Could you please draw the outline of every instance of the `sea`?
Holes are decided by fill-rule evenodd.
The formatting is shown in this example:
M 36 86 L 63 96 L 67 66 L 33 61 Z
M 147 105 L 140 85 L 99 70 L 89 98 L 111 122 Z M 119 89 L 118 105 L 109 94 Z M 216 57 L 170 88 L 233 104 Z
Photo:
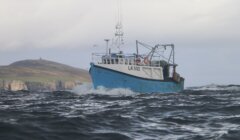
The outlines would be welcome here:
M 191 87 L 180 93 L 158 94 L 145 94 L 135 93 L 126 89 L 117 89 L 109 90 L 102 88 L 95 90 L 92 89 L 91 85 L 84 84 L 71 91 L 39 92 L 18 91 L 18 92 L 1 91 L 0 96 L 0 140 L 95 140 L 188 140 L 217 140 L 240 139 L 240 86 L 234 85 L 223 86 L 215 85 L 211 85 L 200 87 Z

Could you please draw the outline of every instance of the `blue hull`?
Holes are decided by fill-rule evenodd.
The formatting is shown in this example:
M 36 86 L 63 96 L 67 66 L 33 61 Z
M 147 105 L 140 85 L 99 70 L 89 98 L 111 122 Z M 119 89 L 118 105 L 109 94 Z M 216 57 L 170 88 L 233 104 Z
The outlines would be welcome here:
M 145 93 L 172 93 L 181 92 L 184 88 L 184 80 L 185 79 L 181 78 L 181 82 L 175 82 L 171 80 L 164 81 L 156 80 L 151 80 L 137 77 L 126 74 L 119 72 L 100 67 L 97 66 L 92 63 L 91 62 L 91 67 L 89 71 L 92 79 L 93 85 L 95 89 L 100 86 L 102 86 L 110 89 L 115 88 L 126 88 L 136 92 Z

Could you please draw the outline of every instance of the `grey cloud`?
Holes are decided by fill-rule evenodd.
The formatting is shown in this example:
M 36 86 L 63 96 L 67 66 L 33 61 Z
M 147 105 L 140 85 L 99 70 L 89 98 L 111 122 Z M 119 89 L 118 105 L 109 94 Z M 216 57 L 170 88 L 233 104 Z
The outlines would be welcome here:
M 110 32 L 114 29 L 114 23 L 116 19 L 116 2 L 109 0 L 101 0 L 103 1 L 93 0 L 88 1 L 80 0 L 61 1 L 51 0 L 44 0 L 40 1 L 34 0 L 25 0 L 21 1 L 15 0 L 2 0 L 0 3 L 1 14 L 0 25 L 1 32 L 0 33 L 1 38 L 0 43 L 1 49 L 19 48 L 28 46 L 35 47 L 61 47 L 67 45 L 76 47 L 76 44 L 84 44 L 91 41 L 94 39 L 100 39 L 102 34 L 105 36 L 111 36 Z M 195 40 L 199 39 L 216 38 L 235 38 L 235 36 L 239 35 L 239 30 L 236 25 L 239 25 L 239 18 L 237 18 L 240 12 L 236 5 L 237 1 L 235 0 L 213 0 L 209 1 L 205 0 L 181 0 L 183 1 L 173 0 L 168 1 L 160 0 L 130 0 L 132 1 L 123 0 L 123 8 L 125 31 L 126 35 L 128 35 L 132 38 L 141 38 L 143 33 L 150 38 L 155 39 L 156 36 L 167 36 L 172 37 L 177 36 L 186 37 L 181 39 Z

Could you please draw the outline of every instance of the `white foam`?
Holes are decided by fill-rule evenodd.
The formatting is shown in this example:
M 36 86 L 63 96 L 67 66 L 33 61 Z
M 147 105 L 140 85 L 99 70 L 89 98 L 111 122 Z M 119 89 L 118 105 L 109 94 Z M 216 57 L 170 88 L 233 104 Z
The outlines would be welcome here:
M 108 95 L 115 96 L 129 96 L 136 95 L 137 93 L 132 91 L 129 89 L 120 88 L 108 89 L 103 87 L 99 87 L 96 89 L 93 88 L 92 84 L 85 83 L 85 84 L 80 85 L 75 87 L 72 91 L 73 92 L 79 95 L 94 94 Z

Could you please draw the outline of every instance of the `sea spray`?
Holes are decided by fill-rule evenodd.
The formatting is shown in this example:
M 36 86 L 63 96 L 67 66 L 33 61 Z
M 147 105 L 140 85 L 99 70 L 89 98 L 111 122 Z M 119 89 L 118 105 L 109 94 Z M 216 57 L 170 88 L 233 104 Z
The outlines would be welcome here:
M 112 89 L 108 89 L 103 87 L 99 87 L 96 89 L 93 88 L 92 84 L 86 83 L 83 84 L 78 86 L 76 86 L 72 91 L 72 92 L 78 94 L 78 95 L 95 94 L 103 95 L 118 96 L 133 96 L 139 94 L 139 93 L 134 92 L 129 89 L 119 88 Z

